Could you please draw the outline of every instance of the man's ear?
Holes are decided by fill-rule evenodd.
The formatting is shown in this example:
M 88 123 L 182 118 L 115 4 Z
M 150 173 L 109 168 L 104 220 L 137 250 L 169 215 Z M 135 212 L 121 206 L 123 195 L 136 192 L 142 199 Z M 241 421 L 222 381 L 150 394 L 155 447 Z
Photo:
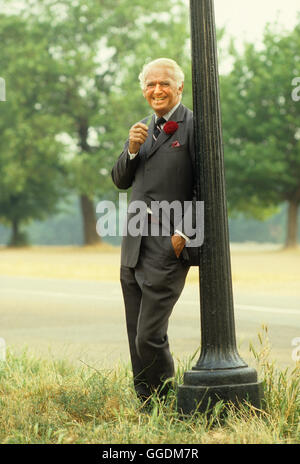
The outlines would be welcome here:
M 183 83 L 179 86 L 181 87 L 178 87 L 178 94 L 182 94 L 184 85 L 184 82 L 181 82 Z

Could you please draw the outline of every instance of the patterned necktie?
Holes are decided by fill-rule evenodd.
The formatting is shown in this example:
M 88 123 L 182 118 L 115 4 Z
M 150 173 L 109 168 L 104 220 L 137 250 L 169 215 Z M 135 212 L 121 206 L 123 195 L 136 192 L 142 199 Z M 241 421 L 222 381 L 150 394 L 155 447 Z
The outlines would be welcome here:
M 153 142 L 154 144 L 157 139 L 162 130 L 160 126 L 166 122 L 166 120 L 162 117 L 160 118 L 159 118 L 155 124 L 153 134 Z

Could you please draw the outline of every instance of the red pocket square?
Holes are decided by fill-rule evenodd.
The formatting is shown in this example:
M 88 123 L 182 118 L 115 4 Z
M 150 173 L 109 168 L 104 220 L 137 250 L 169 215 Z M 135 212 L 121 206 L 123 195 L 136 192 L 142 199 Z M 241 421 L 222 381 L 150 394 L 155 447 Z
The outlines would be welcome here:
M 172 146 L 173 148 L 181 146 L 179 145 L 181 144 L 177 141 L 174 141 L 172 144 Z

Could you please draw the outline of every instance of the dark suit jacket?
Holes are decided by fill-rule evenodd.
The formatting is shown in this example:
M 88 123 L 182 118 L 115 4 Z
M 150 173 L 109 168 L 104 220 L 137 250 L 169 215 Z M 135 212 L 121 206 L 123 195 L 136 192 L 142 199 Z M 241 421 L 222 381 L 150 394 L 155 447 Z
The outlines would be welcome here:
M 151 201 L 161 201 L 165 200 L 169 202 L 178 201 L 183 205 L 185 201 L 195 201 L 195 184 L 194 180 L 195 166 L 195 160 L 193 130 L 193 113 L 181 103 L 171 117 L 172 120 L 177 122 L 179 127 L 173 134 L 166 134 L 163 130 L 156 142 L 152 145 L 152 137 L 154 126 L 154 114 L 149 125 L 148 136 L 145 142 L 141 147 L 139 153 L 132 161 L 128 154 L 129 141 L 126 142 L 123 150 L 112 170 L 112 179 L 116 186 L 122 190 L 132 189 L 129 206 L 134 201 L 142 201 L 151 208 Z M 121 264 L 125 266 L 135 267 L 138 259 L 141 240 L 141 235 L 134 237 L 128 234 L 124 236 L 122 241 Z M 189 261 L 189 265 L 199 265 L 198 248 L 190 247 L 185 247 L 182 253 L 183 258 Z M 131 217 L 131 213 L 128 213 L 127 222 Z M 146 123 L 148 117 L 140 122 Z M 182 230 L 188 236 L 188 231 Z M 175 231 L 173 227 L 171 234 Z

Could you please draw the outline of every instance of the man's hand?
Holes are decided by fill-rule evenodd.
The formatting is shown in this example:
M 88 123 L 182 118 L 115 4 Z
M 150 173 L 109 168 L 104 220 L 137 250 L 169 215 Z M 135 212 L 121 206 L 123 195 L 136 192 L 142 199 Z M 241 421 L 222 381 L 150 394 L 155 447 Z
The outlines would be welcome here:
M 179 257 L 185 245 L 186 240 L 180 235 L 175 233 L 171 238 L 172 245 L 177 258 Z
M 136 153 L 139 151 L 140 147 L 145 141 L 148 135 L 148 126 L 142 123 L 138 123 L 134 125 L 130 128 L 129 135 L 129 149 L 130 153 Z

